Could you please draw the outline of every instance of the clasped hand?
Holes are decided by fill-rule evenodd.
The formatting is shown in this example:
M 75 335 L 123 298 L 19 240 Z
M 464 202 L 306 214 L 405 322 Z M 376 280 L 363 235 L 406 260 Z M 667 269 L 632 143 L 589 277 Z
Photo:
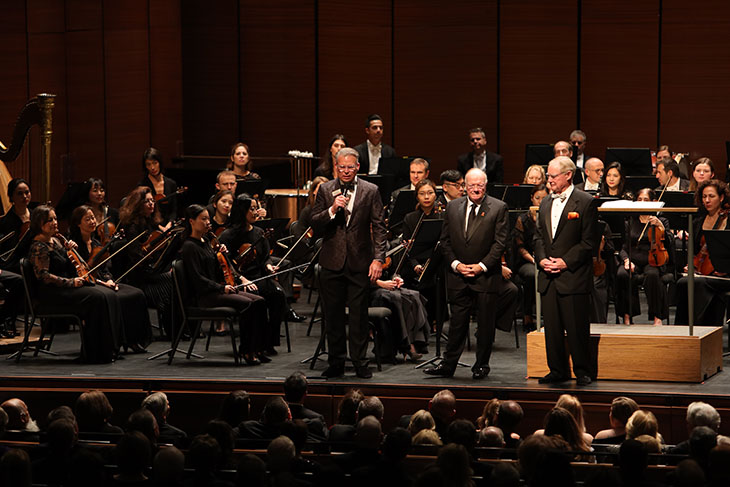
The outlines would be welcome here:
M 484 271 L 480 264 L 467 264 L 459 263 L 456 267 L 456 271 L 463 275 L 465 277 L 475 277 Z
M 540 264 L 544 271 L 550 274 L 558 274 L 567 269 L 567 265 L 562 258 L 549 257 L 551 258 L 541 259 Z

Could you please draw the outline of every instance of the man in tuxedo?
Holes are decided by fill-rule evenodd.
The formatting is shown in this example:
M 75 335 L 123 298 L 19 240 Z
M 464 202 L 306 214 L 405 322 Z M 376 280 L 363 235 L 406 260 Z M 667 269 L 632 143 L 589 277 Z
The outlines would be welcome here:
M 535 253 L 539 268 L 538 287 L 542 299 L 547 357 L 550 373 L 540 379 L 539 383 L 553 383 L 567 381 L 570 377 L 568 358 L 565 347 L 565 332 L 567 336 L 578 386 L 589 385 L 596 372 L 590 349 L 590 293 L 593 283 L 592 255 L 596 244 L 596 211 L 592 204 L 593 198 L 588 194 L 575 188 L 571 183 L 576 166 L 568 157 L 560 156 L 552 160 L 548 166 L 548 184 L 553 192 L 550 198 L 545 198 L 540 205 L 535 236 Z
M 453 201 L 447 207 L 442 229 L 441 240 L 445 261 L 448 266 L 447 275 L 448 303 L 452 306 L 447 349 L 442 364 L 423 370 L 427 374 L 451 377 L 454 373 L 468 333 L 470 316 L 473 305 L 477 303 L 477 350 L 475 363 L 472 368 L 473 380 L 485 379 L 490 372 L 489 361 L 495 334 L 495 310 L 497 306 L 497 298 L 502 286 L 501 258 L 509 238 L 508 210 L 505 203 L 486 194 L 487 175 L 481 169 L 473 168 L 465 176 L 467 196 Z
M 349 338 L 350 354 L 357 376 L 361 378 L 369 378 L 373 375 L 368 367 L 366 357 L 368 334 L 368 305 L 369 285 L 380 277 L 385 256 L 386 229 L 384 225 L 382 201 L 377 186 L 356 177 L 359 168 L 358 151 L 345 147 L 336 154 L 336 162 L 339 175 L 337 179 L 323 183 L 319 188 L 312 213 L 312 224 L 319 229 L 323 239 L 319 261 L 321 267 L 320 284 L 329 350 L 328 358 L 329 366 L 322 375 L 329 378 L 343 375 L 347 352 L 345 326 L 345 306 L 349 307 Z
M 488 151 L 486 147 L 486 134 L 482 128 L 477 127 L 469 130 L 469 140 L 473 150 L 468 153 L 460 155 L 457 162 L 457 167 L 463 176 L 472 168 L 479 168 L 487 174 L 488 180 L 494 183 L 502 183 L 504 178 L 503 159 L 501 155 Z
M 583 191 L 600 191 L 600 184 L 603 178 L 604 168 L 603 162 L 598 158 L 592 157 L 585 162 L 585 174 L 586 178 L 585 181 L 575 185 L 576 189 Z
M 382 142 L 383 134 L 383 122 L 381 117 L 377 114 L 371 114 L 366 121 L 365 132 L 367 136 L 366 141 L 354 147 L 359 155 L 359 160 L 368 174 L 378 174 L 379 162 L 380 158 L 392 158 L 396 157 L 396 152 L 392 147 Z
M 657 161 L 656 168 L 656 177 L 659 182 L 659 186 L 655 190 L 661 192 L 665 186 L 667 191 L 689 191 L 689 181 L 680 177 L 680 171 L 678 163 L 670 157 L 663 157 Z
M 587 139 L 586 134 L 581 130 L 576 129 L 571 132 L 569 139 L 570 143 L 573 148 L 573 151 L 575 155 L 575 163 L 578 169 L 583 170 L 585 169 L 585 164 L 587 161 L 585 154 L 585 147 Z
M 444 209 L 448 203 L 465 195 L 465 188 L 463 175 L 457 170 L 450 169 L 443 171 L 440 175 L 440 181 L 442 186 L 443 192 L 437 199 L 437 205 L 439 202 L 443 205 Z

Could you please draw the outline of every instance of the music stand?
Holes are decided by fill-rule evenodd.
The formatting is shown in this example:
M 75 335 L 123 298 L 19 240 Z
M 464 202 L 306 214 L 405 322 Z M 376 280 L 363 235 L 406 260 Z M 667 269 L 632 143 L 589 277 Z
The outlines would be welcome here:
M 415 190 L 405 189 L 400 191 L 394 203 L 389 216 L 389 227 L 393 228 L 403 222 L 405 215 L 411 212 L 416 208 L 417 202 Z
M 695 195 L 691 192 L 665 191 L 662 199 L 665 203 L 665 208 L 677 208 L 692 207 L 696 205 L 694 201 Z M 688 219 L 687 214 L 677 213 L 669 213 L 661 215 L 669 221 L 671 228 L 676 229 L 681 229 L 686 228 Z
M 612 148 L 606 148 L 605 159 L 606 166 L 612 162 L 620 162 L 623 172 L 625 176 L 643 176 L 652 174 L 652 161 L 650 148 Z
M 236 196 L 245 193 L 253 197 L 262 197 L 265 193 L 265 191 L 267 186 L 264 180 L 259 179 L 255 180 L 243 180 L 237 178 Z
M 703 232 L 710 260 L 715 271 L 726 274 L 730 274 L 730 231 L 724 230 L 706 230 Z
M 373 174 L 358 174 L 357 177 L 358 178 L 376 185 L 379 191 L 383 205 L 385 205 L 389 202 L 392 191 L 387 191 L 388 186 L 385 182 L 385 177 L 381 175 Z
M 640 190 L 644 188 L 648 188 L 653 189 L 657 187 L 658 181 L 655 176 L 626 176 L 626 189 L 631 191 L 635 194 Z
M 64 220 L 69 218 L 74 209 L 78 206 L 85 203 L 88 199 L 88 194 L 84 194 L 84 190 L 86 186 L 86 182 L 72 182 L 67 184 L 67 188 L 60 198 L 55 208 L 59 220 Z
M 554 157 L 553 144 L 526 144 L 525 149 L 525 157 L 524 170 L 533 165 L 540 165 L 546 167 Z
M 381 157 L 379 161 L 377 174 L 392 177 L 394 186 L 391 191 L 397 188 L 408 184 L 410 180 L 409 175 L 411 161 L 417 157 L 401 157 L 383 158 Z
M 269 218 L 255 221 L 253 225 L 258 227 L 265 231 L 272 229 L 272 235 L 268 239 L 272 248 L 274 248 L 276 241 L 282 238 L 285 230 L 290 220 L 289 218 Z
M 529 209 L 532 204 L 531 201 L 531 196 L 535 186 L 527 184 L 521 184 L 517 185 L 502 185 L 503 193 L 500 197 L 501 200 L 505 202 L 510 210 L 519 209 Z
M 624 231 L 624 220 L 623 215 L 616 213 L 602 213 L 600 218 L 609 225 L 613 236 L 619 235 L 623 235 Z M 593 202 L 594 207 L 597 208 L 601 207 L 605 203 L 611 201 L 616 201 L 621 199 L 615 196 L 604 196 L 595 198 Z

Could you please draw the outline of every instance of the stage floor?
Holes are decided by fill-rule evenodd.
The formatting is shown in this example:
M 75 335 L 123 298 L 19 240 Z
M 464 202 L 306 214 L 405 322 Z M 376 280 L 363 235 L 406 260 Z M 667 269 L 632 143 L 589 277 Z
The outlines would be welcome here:
M 429 377 L 411 363 L 383 364 L 383 370 L 378 373 L 372 360 L 373 379 L 366 381 L 356 378 L 353 370 L 348 368 L 344 377 L 327 381 L 319 376 L 326 367 L 326 359 L 318 361 L 314 370 L 309 370 L 309 364 L 299 363 L 312 354 L 319 339 L 319 324 L 314 325 L 311 337 L 306 336 L 308 322 L 290 324 L 292 352 L 287 354 L 284 339 L 271 363 L 259 366 L 234 366 L 229 337 L 213 337 L 209 353 L 204 352 L 205 339 L 198 340 L 195 351 L 204 355 L 205 359 L 186 359 L 183 354 L 177 354 L 172 365 L 168 367 L 166 357 L 151 361 L 146 358 L 169 347 L 169 342 L 155 341 L 148 348 L 149 354 L 129 354 L 112 364 L 92 365 L 74 362 L 80 345 L 77 332 L 57 335 L 52 350 L 60 354 L 56 357 L 40 356 L 32 358 L 32 353 L 26 353 L 20 363 L 10 360 L 0 360 L 0 376 L 4 379 L 42 378 L 95 379 L 156 379 L 192 381 L 279 381 L 295 370 L 304 371 L 312 382 L 325 382 L 338 384 L 399 385 L 433 387 L 481 387 L 487 389 L 552 390 L 579 390 L 574 381 L 558 385 L 540 385 L 536 379 L 527 379 L 525 334 L 519 329 L 520 349 L 515 348 L 514 334 L 498 331 L 490 363 L 492 372 L 485 381 L 472 381 L 470 368 L 459 367 L 454 377 L 449 379 Z M 726 396 L 730 394 L 730 373 L 721 372 L 700 383 L 639 382 L 606 380 L 597 381 L 581 390 L 599 393 L 643 393 L 648 394 Z M 310 316 L 313 305 L 307 305 L 304 295 L 294 307 L 298 312 Z M 461 361 L 470 365 L 474 358 L 474 351 L 465 351 Z M 435 336 L 429 345 L 430 353 L 423 360 L 433 357 L 435 349 Z M 189 342 L 182 342 L 180 348 L 187 349 Z M 730 364 L 725 357 L 722 362 L 727 369 Z M 608 320 L 615 318 L 611 313 Z

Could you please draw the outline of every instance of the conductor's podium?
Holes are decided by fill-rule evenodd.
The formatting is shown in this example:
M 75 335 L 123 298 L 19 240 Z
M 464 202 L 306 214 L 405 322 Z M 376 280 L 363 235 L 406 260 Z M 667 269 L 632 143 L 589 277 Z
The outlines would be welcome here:
M 693 326 L 693 336 L 689 336 L 689 326 L 618 325 L 604 324 L 591 324 L 591 338 L 592 356 L 597 358 L 597 379 L 685 382 L 701 382 L 722 370 L 722 327 Z M 549 373 L 546 356 L 544 331 L 530 332 L 527 336 L 527 377 L 538 378 Z

